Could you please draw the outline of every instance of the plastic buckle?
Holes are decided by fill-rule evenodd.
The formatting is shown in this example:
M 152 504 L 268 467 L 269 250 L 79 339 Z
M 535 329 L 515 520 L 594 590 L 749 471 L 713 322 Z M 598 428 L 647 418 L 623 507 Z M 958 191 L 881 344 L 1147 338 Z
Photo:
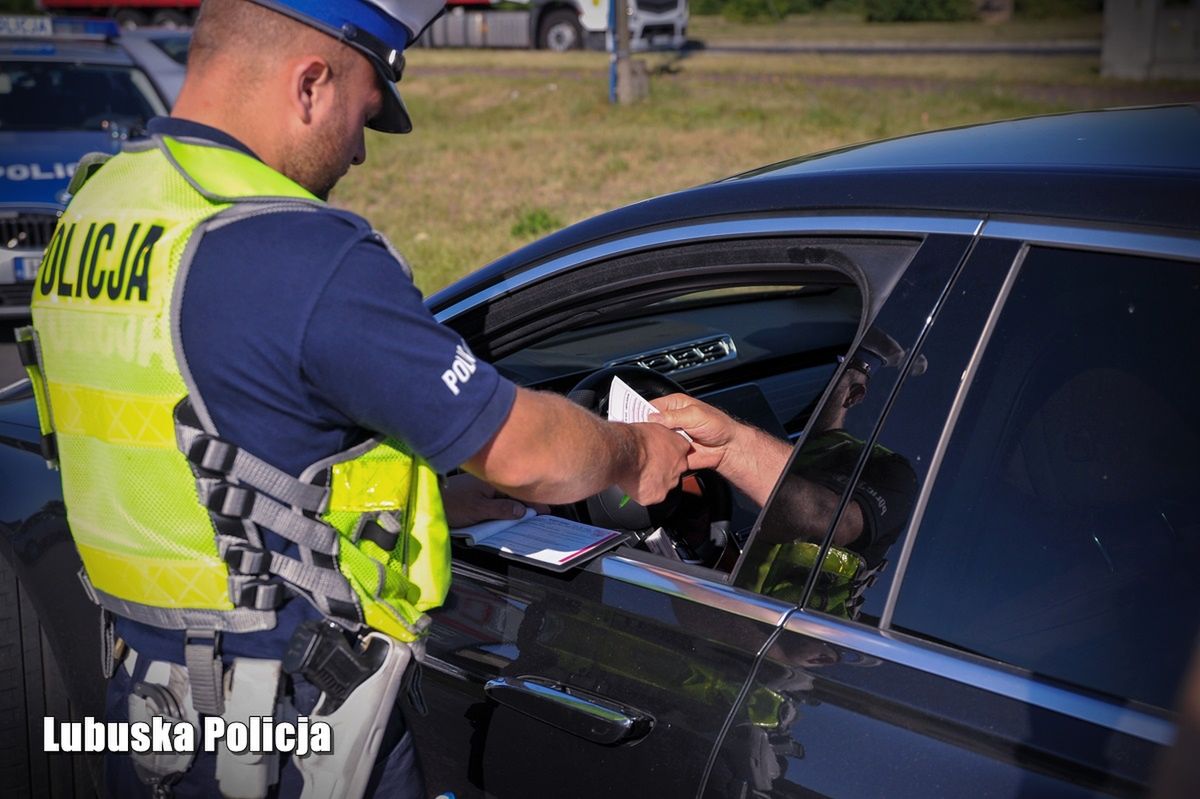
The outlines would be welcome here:
M 399 540 L 399 532 L 393 532 L 386 529 L 377 519 L 364 515 L 360 520 L 352 537 L 355 542 L 364 539 L 374 543 L 386 552 L 391 552 L 396 546 Z
M 202 469 L 222 473 L 228 473 L 233 467 L 238 450 L 236 446 L 209 435 L 201 435 L 189 447 L 186 458 L 192 463 Z
M 37 367 L 38 365 L 36 346 L 32 338 L 26 339 L 18 339 L 16 345 L 19 359 L 23 367 L 28 368 Z
M 220 516 L 239 518 L 247 518 L 251 513 L 254 503 L 254 494 L 249 490 L 229 484 L 220 484 L 213 489 L 209 495 L 205 504 L 208 510 Z
M 52 432 L 42 436 L 40 442 L 40 450 L 44 460 L 52 466 L 56 466 L 58 459 L 58 451 L 56 434 Z
M 284 600 L 283 586 L 277 582 L 266 580 L 247 583 L 243 586 L 236 601 L 237 607 L 259 610 L 272 610 L 278 608 Z
M 225 553 L 224 560 L 227 566 L 234 571 L 244 574 L 262 574 L 268 572 L 272 553 L 268 549 L 235 545 L 228 548 Z

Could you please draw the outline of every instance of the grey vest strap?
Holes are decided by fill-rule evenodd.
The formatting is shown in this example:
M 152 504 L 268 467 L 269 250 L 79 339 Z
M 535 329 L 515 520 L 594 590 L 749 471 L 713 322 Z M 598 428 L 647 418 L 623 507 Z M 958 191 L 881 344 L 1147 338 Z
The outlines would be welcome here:
M 266 610 L 279 606 L 285 587 L 307 598 L 324 616 L 352 630 L 362 624 L 360 601 L 337 563 L 340 535 L 336 529 L 311 515 L 327 509 L 330 491 L 326 487 L 296 478 L 202 428 L 188 399 L 175 407 L 176 442 L 194 469 L 198 499 L 213 515 L 219 554 L 229 568 L 230 596 L 240 609 Z M 299 547 L 302 561 L 267 549 L 262 543 L 260 528 L 271 530 Z
M 218 478 L 201 477 L 196 480 L 198 495 L 201 503 L 213 513 L 230 518 L 244 519 L 271 530 L 301 546 L 328 555 L 336 555 L 338 548 L 338 533 L 329 525 L 296 512 L 248 486 L 233 485 Z
M 234 445 L 180 420 L 177 415 L 176 420 L 176 437 L 178 446 L 192 464 L 207 471 L 219 472 L 237 483 L 244 484 L 301 510 L 321 513 L 327 508 L 329 493 L 327 488 L 303 482 Z
M 114 614 L 145 624 L 166 629 L 179 630 L 203 630 L 242 633 L 272 629 L 275 625 L 274 613 L 242 608 L 227 611 L 183 608 L 161 608 L 124 600 L 95 588 L 81 569 L 78 575 L 86 593 L 92 601 Z
M 192 631 L 188 629 L 185 640 L 185 659 L 191 691 L 193 708 L 199 713 L 207 715 L 221 715 L 224 711 L 224 691 L 222 662 L 217 652 L 219 634 L 211 630 Z
M 272 553 L 267 567 L 271 574 L 277 575 L 286 582 L 303 590 L 310 594 L 320 603 L 330 599 L 341 602 L 352 603 L 358 600 L 345 577 L 335 568 L 328 568 L 306 563 L 277 553 Z M 321 609 L 328 614 L 328 606 Z

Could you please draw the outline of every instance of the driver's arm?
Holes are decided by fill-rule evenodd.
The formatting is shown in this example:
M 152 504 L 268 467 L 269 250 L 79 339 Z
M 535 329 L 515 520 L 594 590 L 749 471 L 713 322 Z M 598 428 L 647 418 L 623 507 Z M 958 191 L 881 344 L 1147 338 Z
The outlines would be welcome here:
M 682 437 L 657 424 L 623 424 L 607 422 L 558 395 L 518 388 L 512 409 L 497 434 L 464 465 L 465 470 L 495 486 L 508 495 L 524 500 L 560 504 L 576 501 L 615 484 L 640 504 L 653 504 L 662 500 L 687 468 L 688 444 Z
M 765 503 L 785 467 L 791 451 L 791 446 L 756 428 L 736 421 L 715 407 L 684 394 L 674 394 L 651 401 L 660 414 L 654 419 L 669 428 L 685 430 L 694 441 L 688 455 L 688 469 L 714 469 L 760 506 Z
M 694 440 L 688 455 L 689 469 L 714 469 L 760 506 L 764 504 L 785 470 L 792 448 L 791 444 L 778 439 L 761 430 L 734 420 L 719 409 L 685 394 L 674 394 L 651 401 L 660 414 L 652 419 L 668 427 L 682 429 Z M 792 476 L 785 482 L 778 500 L 785 507 L 785 517 L 794 522 L 786 528 L 786 540 L 822 538 L 839 502 L 839 494 L 824 486 L 799 476 Z M 838 546 L 849 545 L 861 535 L 864 527 L 862 510 L 856 498 L 848 506 L 838 523 L 833 543 Z

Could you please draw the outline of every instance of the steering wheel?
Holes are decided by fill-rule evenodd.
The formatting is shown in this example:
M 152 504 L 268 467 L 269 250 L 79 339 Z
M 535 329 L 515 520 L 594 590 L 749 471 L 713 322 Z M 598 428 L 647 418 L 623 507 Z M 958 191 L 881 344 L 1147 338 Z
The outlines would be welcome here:
M 728 533 L 732 510 L 732 496 L 729 484 L 712 470 L 703 470 L 685 476 L 680 485 L 673 489 L 662 502 L 647 507 L 631 500 L 621 504 L 625 494 L 615 485 L 587 499 L 584 504 L 588 519 L 592 525 L 642 532 L 641 542 L 644 547 L 659 554 L 707 566 L 714 566 L 728 547 L 737 545 Z M 592 373 L 575 385 L 567 395 L 572 402 L 606 416 L 609 390 L 613 378 L 618 377 L 648 400 L 676 393 L 686 393 L 678 383 L 663 374 L 641 366 L 622 365 L 603 368 Z

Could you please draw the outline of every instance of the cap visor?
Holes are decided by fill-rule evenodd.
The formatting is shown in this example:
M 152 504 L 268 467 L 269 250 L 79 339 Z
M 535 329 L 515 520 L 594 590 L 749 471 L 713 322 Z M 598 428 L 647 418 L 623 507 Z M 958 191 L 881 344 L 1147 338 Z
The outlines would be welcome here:
M 397 85 L 389 80 L 385 75 L 381 67 L 376 66 L 382 95 L 382 105 L 380 113 L 368 121 L 367 126 L 372 129 L 387 133 L 393 133 L 406 134 L 411 132 L 413 128 L 412 122 L 406 107 L 399 93 Z

